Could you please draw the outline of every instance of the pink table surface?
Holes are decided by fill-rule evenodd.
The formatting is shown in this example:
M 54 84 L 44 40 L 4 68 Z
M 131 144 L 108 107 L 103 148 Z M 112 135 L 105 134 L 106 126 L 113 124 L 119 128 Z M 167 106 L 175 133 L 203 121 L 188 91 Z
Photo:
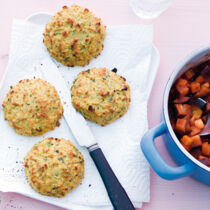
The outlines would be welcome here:
M 209 25 L 210 17 L 210 0 L 173 0 L 171 7 L 157 19 L 150 21 L 137 18 L 129 6 L 128 0 L 105 0 L 107 1 L 87 0 L 70 1 L 64 0 L 1 0 L 0 13 L 0 26 L 1 30 L 0 41 L 0 78 L 1 78 L 8 62 L 8 56 L 12 23 L 12 19 L 17 18 L 24 18 L 33 13 L 43 11 L 54 13 L 60 9 L 64 5 L 68 5 L 73 2 L 75 2 L 92 10 L 101 17 L 105 24 L 127 24 L 150 23 L 154 24 L 154 42 L 160 52 L 161 58 L 160 66 L 154 86 L 151 95 L 148 107 L 149 125 L 150 128 L 159 123 L 161 119 L 163 91 L 168 78 L 174 68 L 182 58 L 191 52 L 191 51 L 204 45 L 208 45 L 210 41 L 210 29 Z M 151 168 L 151 199 L 149 203 L 144 205 L 142 209 L 147 210 L 162 210 L 166 209 L 175 210 L 204 210 L 210 209 L 210 201 L 209 196 L 210 188 L 188 177 L 174 181 L 166 181 L 157 176 Z M 0 209 L 10 210 L 14 209 L 31 210 L 61 210 L 63 209 L 41 202 L 13 193 L 0 193 Z M 174 164 L 169 156 L 160 138 L 157 144 L 160 151 L 170 164 Z

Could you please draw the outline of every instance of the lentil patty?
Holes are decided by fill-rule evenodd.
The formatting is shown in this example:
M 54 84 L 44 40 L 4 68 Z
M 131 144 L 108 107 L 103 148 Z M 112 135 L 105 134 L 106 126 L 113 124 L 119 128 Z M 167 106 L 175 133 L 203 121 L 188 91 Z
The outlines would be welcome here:
M 72 103 L 76 110 L 82 113 L 85 118 L 91 121 L 93 121 L 103 126 L 110 123 L 114 121 L 126 113 L 128 109 L 130 102 L 130 89 L 129 85 L 125 82 L 125 78 L 124 78 L 109 70 L 105 68 L 93 68 L 86 71 L 80 72 L 75 80 L 74 80 L 71 92 Z
M 24 158 L 25 173 L 29 183 L 35 190 L 41 194 L 50 196 L 61 197 L 65 196 L 68 193 L 73 190 L 76 186 L 80 184 L 84 176 L 84 159 L 82 155 L 74 145 L 68 140 L 54 138 L 50 137 L 34 145 L 33 147 Z
M 16 86 L 12 87 L 4 100 L 3 104 L 4 112 L 4 116 L 5 120 L 8 120 L 10 126 L 19 134 L 27 136 L 36 136 L 41 135 L 46 132 L 53 129 L 59 125 L 59 120 L 62 116 L 63 112 L 63 107 L 61 103 L 60 99 L 56 90 L 52 85 L 45 81 L 41 79 L 24 79 L 19 82 Z
M 97 17 L 91 12 L 86 8 L 81 7 L 77 5 L 73 5 L 70 7 L 64 6 L 62 10 L 58 12 L 46 26 L 44 34 L 44 43 L 51 56 L 64 65 L 73 67 L 74 66 L 83 66 L 89 63 L 92 58 L 96 58 L 100 53 L 103 48 L 103 43 L 105 35 L 105 29 L 106 27 L 102 24 L 101 19 Z

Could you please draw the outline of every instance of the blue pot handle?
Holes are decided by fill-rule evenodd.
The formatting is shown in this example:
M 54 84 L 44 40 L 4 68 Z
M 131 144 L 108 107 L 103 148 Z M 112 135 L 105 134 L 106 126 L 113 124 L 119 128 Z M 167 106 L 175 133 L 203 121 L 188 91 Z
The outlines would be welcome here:
M 156 148 L 154 141 L 156 137 L 160 136 L 168 132 L 167 126 L 166 126 L 165 122 L 162 122 L 162 123 L 151 129 L 144 135 L 141 141 L 141 147 L 144 154 L 146 158 L 155 172 L 161 177 L 165 179 L 170 180 L 177 179 L 188 175 L 194 171 L 195 169 L 195 165 L 190 161 L 185 164 L 181 166 L 175 167 L 173 167 L 169 165 L 165 162 Z

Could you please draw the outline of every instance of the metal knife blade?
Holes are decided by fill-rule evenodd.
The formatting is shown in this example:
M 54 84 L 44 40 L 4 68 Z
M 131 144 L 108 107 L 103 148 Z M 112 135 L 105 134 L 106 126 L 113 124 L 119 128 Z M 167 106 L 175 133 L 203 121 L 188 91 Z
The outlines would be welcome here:
M 86 121 L 81 114 L 76 111 L 71 102 L 71 98 L 70 89 L 68 88 L 64 79 L 59 71 L 59 70 L 55 64 L 51 59 L 52 58 L 44 58 L 40 63 L 38 67 L 38 70 L 40 70 L 45 80 L 52 84 L 56 89 L 57 90 L 64 108 L 64 117 L 74 136 L 80 145 L 81 146 L 89 147 L 97 143 Z
M 119 210 L 123 209 L 130 210 L 135 210 L 135 209 L 125 190 L 122 186 L 112 170 L 102 151 L 97 144 L 93 135 L 89 127 L 88 126 L 86 121 L 81 114 L 76 112 L 76 111 L 73 107 L 71 102 L 70 89 L 68 89 L 62 76 L 56 66 L 50 58 L 43 60 L 39 67 L 46 80 L 55 86 L 61 99 L 64 109 L 64 115 L 65 119 L 71 130 L 76 139 L 81 146 L 87 147 L 91 157 L 93 160 L 100 174 L 105 186 L 111 202 L 115 210 Z

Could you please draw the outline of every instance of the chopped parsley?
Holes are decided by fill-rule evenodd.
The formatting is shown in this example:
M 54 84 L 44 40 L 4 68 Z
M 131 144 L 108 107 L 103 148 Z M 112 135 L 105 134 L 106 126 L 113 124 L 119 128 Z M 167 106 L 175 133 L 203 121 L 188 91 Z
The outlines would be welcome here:
M 45 144 L 49 147 L 53 146 L 51 145 L 54 145 L 49 142 L 48 142 Z
M 66 57 L 64 60 L 64 62 L 68 62 L 69 61 L 69 57 Z
M 59 157 L 58 159 L 60 162 L 61 160 L 63 164 L 64 162 L 64 161 L 62 157 Z

